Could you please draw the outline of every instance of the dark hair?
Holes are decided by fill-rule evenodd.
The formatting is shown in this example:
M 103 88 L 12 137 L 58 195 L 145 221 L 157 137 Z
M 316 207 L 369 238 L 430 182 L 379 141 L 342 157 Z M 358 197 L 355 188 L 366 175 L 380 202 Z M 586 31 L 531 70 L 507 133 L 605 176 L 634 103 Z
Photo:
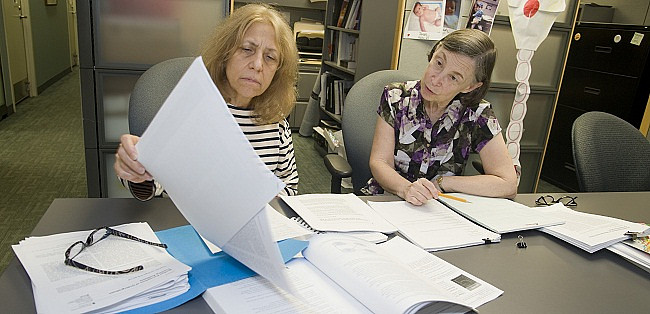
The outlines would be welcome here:
M 460 54 L 472 58 L 475 63 L 475 78 L 476 82 L 482 82 L 481 86 L 468 93 L 460 95 L 461 104 L 471 106 L 480 102 L 486 94 L 490 84 L 492 72 L 496 61 L 497 51 L 492 40 L 484 32 L 474 29 L 460 29 L 449 34 L 435 44 L 428 54 L 428 60 L 430 61 L 435 51 L 441 47 L 451 52 Z

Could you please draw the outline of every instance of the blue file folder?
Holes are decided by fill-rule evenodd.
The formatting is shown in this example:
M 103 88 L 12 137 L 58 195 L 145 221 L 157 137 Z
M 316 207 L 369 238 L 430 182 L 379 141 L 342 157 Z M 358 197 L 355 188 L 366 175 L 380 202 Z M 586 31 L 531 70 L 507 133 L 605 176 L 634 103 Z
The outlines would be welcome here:
M 257 274 L 224 252 L 213 254 L 207 247 L 191 225 L 187 225 L 156 232 L 161 242 L 168 245 L 168 252 L 178 260 L 193 268 L 188 273 L 190 289 L 185 293 L 174 298 L 130 311 L 130 313 L 148 313 L 165 311 L 180 305 L 198 296 L 209 288 L 254 276 Z M 300 251 L 307 247 L 309 242 L 291 239 L 277 242 L 285 263 L 295 256 Z

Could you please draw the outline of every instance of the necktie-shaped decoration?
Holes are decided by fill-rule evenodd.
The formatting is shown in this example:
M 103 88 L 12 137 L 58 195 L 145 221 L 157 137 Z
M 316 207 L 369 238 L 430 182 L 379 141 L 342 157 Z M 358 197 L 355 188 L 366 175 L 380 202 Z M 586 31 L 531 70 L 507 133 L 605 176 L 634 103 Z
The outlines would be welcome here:
M 510 121 L 506 130 L 506 144 L 509 154 L 513 161 L 517 174 L 518 182 L 521 175 L 520 150 L 520 142 L 524 131 L 523 122 L 527 109 L 527 101 L 530 94 L 529 80 L 531 73 L 531 61 L 534 53 L 541 43 L 548 35 L 551 27 L 558 15 L 565 10 L 565 0 L 508 0 L 509 17 L 517 51 L 517 66 L 515 72 L 515 78 L 518 83 L 510 116 Z

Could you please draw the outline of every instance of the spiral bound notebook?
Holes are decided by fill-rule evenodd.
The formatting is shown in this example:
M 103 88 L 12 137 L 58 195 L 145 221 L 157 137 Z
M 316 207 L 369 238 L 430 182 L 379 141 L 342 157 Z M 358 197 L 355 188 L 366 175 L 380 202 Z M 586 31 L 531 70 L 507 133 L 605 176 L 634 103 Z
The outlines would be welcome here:
M 376 213 L 362 200 L 354 194 L 306 194 L 295 196 L 281 196 L 281 199 L 294 210 L 294 212 L 316 230 L 321 231 L 350 232 L 379 232 L 387 234 L 396 232 L 397 228 Z
M 318 234 L 333 233 L 350 235 L 370 242 L 377 243 L 385 242 L 388 238 L 388 236 L 382 233 L 378 232 L 365 232 L 361 231 L 355 232 L 329 232 L 316 230 L 313 228 L 305 221 L 300 217 L 296 216 L 289 219 L 296 221 L 300 225 L 308 230 Z

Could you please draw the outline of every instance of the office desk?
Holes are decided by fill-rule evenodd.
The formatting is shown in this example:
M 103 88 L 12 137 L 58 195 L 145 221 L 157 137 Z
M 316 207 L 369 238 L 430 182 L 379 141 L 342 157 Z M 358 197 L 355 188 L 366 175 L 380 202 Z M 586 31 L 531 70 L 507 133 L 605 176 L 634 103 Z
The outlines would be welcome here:
M 648 311 L 647 302 L 650 290 L 650 274 L 628 262 L 619 256 L 605 250 L 590 254 L 551 236 L 533 230 L 503 235 L 501 243 L 437 252 L 436 255 L 505 291 L 501 297 L 478 308 L 481 313 L 570 313 L 579 312 L 602 313 L 639 313 Z M 51 205 L 31 235 L 43 235 L 89 229 L 104 225 L 114 225 L 132 222 L 147 221 L 155 231 L 183 225 L 187 223 L 169 199 L 155 199 L 144 203 L 131 199 L 57 199 Z M 588 212 L 613 216 L 633 221 L 650 221 L 650 192 L 632 192 L 628 193 L 589 193 L 577 194 L 578 210 Z M 0 311 L 7 313 L 26 313 L 35 312 L 30 280 L 18 260 L 14 257 L 0 279 Z M 179 313 L 207 313 L 212 312 L 202 298 L 197 298 L 171 311 Z M 517 197 L 516 201 L 532 206 L 539 194 L 524 194 Z M 282 203 L 275 201 L 271 205 L 290 216 L 294 213 Z M 516 245 L 518 235 L 522 235 L 529 246 L 525 249 L 518 249 Z M 379 197 L 372 200 L 395 200 L 387 197 Z

